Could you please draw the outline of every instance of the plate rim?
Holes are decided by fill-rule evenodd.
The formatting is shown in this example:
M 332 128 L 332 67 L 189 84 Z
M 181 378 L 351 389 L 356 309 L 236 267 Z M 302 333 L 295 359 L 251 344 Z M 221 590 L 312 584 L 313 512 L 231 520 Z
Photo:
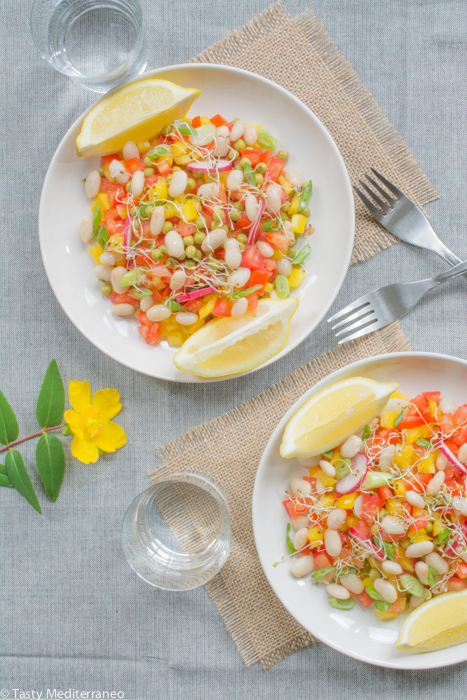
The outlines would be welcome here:
M 385 353 L 358 360 L 342 367 L 327 375 L 309 389 L 285 412 L 270 437 L 265 447 L 258 465 L 253 488 L 252 503 L 252 524 L 256 551 L 264 574 L 274 593 L 285 608 L 299 624 L 317 639 L 338 652 L 362 662 L 379 667 L 413 671 L 446 667 L 467 661 L 467 642 L 464 643 L 465 649 L 463 657 L 445 662 L 430 663 L 431 654 L 418 654 L 407 652 L 408 656 L 400 658 L 396 661 L 376 660 L 365 658 L 361 654 L 350 649 L 345 649 L 304 625 L 293 613 L 284 597 L 277 592 L 269 566 L 264 565 L 258 542 L 258 535 L 259 527 L 255 512 L 259 497 L 259 474 L 266 466 L 265 455 L 271 445 L 276 439 L 285 421 L 289 419 L 308 398 L 312 392 L 325 388 L 327 382 L 338 381 L 339 374 L 357 369 L 363 365 L 377 361 L 413 357 L 422 357 L 430 359 L 447 361 L 462 365 L 467 369 L 467 360 L 465 359 L 445 354 L 421 351 L 402 351 L 393 353 Z M 426 660 L 425 664 L 421 663 L 409 665 L 404 665 L 404 658 Z
M 73 325 L 95 348 L 114 361 L 145 376 L 183 384 L 203 384 L 237 379 L 258 371 L 283 358 L 303 342 L 317 328 L 332 305 L 342 287 L 349 268 L 355 240 L 355 207 L 350 177 L 343 158 L 333 138 L 321 121 L 303 102 L 289 91 L 271 80 L 250 71 L 220 64 L 189 63 L 191 64 L 176 64 L 151 70 L 124 81 L 108 92 L 101 96 L 74 120 L 61 139 L 54 152 L 46 172 L 41 191 L 38 213 L 38 223 L 39 243 L 44 270 L 55 297 L 62 310 Z M 329 144 L 343 172 L 344 187 L 350 216 L 348 224 L 349 235 L 347 241 L 346 264 L 343 268 L 334 292 L 308 332 L 292 342 L 288 341 L 279 353 L 260 365 L 247 372 L 213 378 L 203 378 L 186 373 L 188 376 L 164 376 L 160 374 L 150 373 L 133 365 L 128 361 L 117 359 L 98 342 L 94 341 L 74 317 L 72 311 L 63 305 L 48 268 L 45 249 L 45 192 L 53 175 L 54 166 L 65 143 L 73 132 L 100 100 L 128 85 L 145 79 L 182 69 L 187 70 L 207 70 L 228 72 L 247 76 L 267 85 L 287 96 L 301 108 L 307 112 Z

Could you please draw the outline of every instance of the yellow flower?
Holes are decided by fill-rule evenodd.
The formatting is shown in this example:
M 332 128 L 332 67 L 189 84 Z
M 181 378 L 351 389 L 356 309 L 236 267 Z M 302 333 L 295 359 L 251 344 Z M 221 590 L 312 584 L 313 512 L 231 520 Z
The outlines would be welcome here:
M 65 420 L 74 436 L 71 443 L 71 449 L 72 455 L 85 464 L 95 463 L 99 456 L 99 450 L 106 452 L 113 452 L 126 444 L 126 436 L 124 430 L 110 420 L 118 414 L 122 407 L 119 393 L 114 389 L 106 389 L 96 392 L 91 403 L 91 389 L 88 381 L 81 382 L 72 380 L 69 385 L 69 400 L 73 410 L 66 411 L 64 415 Z

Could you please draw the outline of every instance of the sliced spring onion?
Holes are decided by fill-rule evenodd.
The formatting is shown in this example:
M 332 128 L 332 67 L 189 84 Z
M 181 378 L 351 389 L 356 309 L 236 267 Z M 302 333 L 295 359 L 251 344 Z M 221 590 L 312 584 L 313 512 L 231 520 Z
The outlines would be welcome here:
M 345 600 L 338 599 L 334 597 L 330 597 L 327 599 L 329 605 L 334 608 L 342 610 L 350 610 L 354 607 L 355 603 L 354 598 L 349 598 Z
M 328 459 L 331 459 L 333 454 L 333 450 L 331 450 L 321 455 L 324 457 Z
M 385 612 L 391 605 L 392 604 L 382 600 L 375 600 L 375 607 L 381 612 Z
M 100 223 L 102 219 L 102 213 L 100 203 L 98 202 L 93 212 L 93 233 L 94 237 L 96 235 L 99 228 Z
M 424 595 L 424 588 L 422 584 L 418 579 L 413 576 L 409 574 L 405 574 L 399 577 L 399 581 L 403 589 L 412 594 L 419 597 Z
M 298 254 L 293 258 L 292 263 L 292 265 L 295 265 L 302 264 L 311 252 L 311 246 L 307 244 L 298 252 Z
M 180 134 L 190 136 L 196 136 L 198 133 L 194 127 L 188 123 L 182 120 L 175 120 L 174 125 Z
M 402 420 L 403 419 L 406 408 L 405 406 L 400 413 L 399 413 L 394 422 L 394 427 L 397 427 L 398 425 Z
M 128 272 L 121 278 L 120 283 L 121 287 L 130 286 L 141 279 L 145 274 L 137 267 L 132 270 Z
M 145 289 L 141 291 L 138 291 L 133 289 L 129 291 L 130 295 L 136 298 L 141 299 L 151 295 L 152 291 L 148 289 Z
M 347 475 L 350 471 L 351 465 L 351 459 L 340 459 L 335 466 L 335 478 L 340 479 Z
M 432 587 L 438 583 L 439 581 L 439 575 L 435 568 L 431 565 L 428 570 L 427 576 L 427 580 L 430 587 Z
M 257 139 L 260 144 L 265 148 L 269 150 L 273 150 L 278 146 L 276 139 L 270 134 L 266 130 L 260 129 L 257 133 Z
M 166 303 L 167 306 L 172 312 L 177 311 L 186 311 L 185 307 L 182 306 L 182 305 L 175 301 L 171 299 L 168 299 Z
M 392 544 L 388 542 L 383 542 L 388 558 L 392 560 L 395 560 L 395 554 L 394 549 Z
M 277 219 L 270 219 L 263 224 L 262 228 L 264 232 L 276 232 L 280 230 L 280 222 L 277 221 Z
M 254 172 L 250 164 L 248 162 L 244 164 L 243 171 L 246 179 L 249 185 L 253 187 L 256 187 L 256 177 Z
M 382 472 L 368 471 L 363 482 L 361 486 L 361 490 L 373 490 L 382 486 L 387 485 L 393 481 L 394 475 L 390 472 Z
M 431 449 L 432 448 L 432 444 L 428 440 L 421 438 L 417 440 L 416 439 L 415 444 L 425 448 L 427 449 Z
M 291 527 L 290 523 L 287 524 L 286 533 L 286 544 L 288 549 L 291 554 L 295 553 L 295 549 L 290 537 L 290 531 Z
M 365 589 L 370 597 L 374 600 L 377 601 L 382 601 L 382 597 L 380 595 L 375 589 L 374 587 L 370 586 L 366 586 Z
M 104 249 L 105 249 L 105 245 L 106 243 L 109 239 L 109 233 L 107 229 L 103 224 L 99 229 L 97 235 L 97 241 L 100 246 Z
M 369 425 L 365 425 L 363 432 L 362 439 L 364 441 L 365 441 L 370 437 L 371 433 L 371 429 Z
M 233 299 L 237 299 L 248 296 L 256 292 L 261 289 L 262 289 L 262 285 L 255 285 L 254 287 L 248 288 L 244 290 L 242 290 L 231 295 L 232 300 Z
M 157 146 L 157 147 L 147 152 L 145 157 L 149 157 L 151 159 L 156 159 L 165 155 L 168 153 L 168 150 L 161 146 Z
M 289 296 L 290 290 L 289 282 L 286 276 L 282 275 L 278 275 L 275 280 L 275 287 L 277 294 L 280 299 L 284 299 Z
M 320 581 L 323 577 L 332 572 L 334 573 L 336 571 L 335 567 L 324 567 L 311 574 L 311 578 L 316 581 Z
M 299 212 L 304 211 L 302 210 L 306 208 L 312 189 L 312 181 L 310 180 L 305 186 L 302 192 L 300 199 L 299 208 Z

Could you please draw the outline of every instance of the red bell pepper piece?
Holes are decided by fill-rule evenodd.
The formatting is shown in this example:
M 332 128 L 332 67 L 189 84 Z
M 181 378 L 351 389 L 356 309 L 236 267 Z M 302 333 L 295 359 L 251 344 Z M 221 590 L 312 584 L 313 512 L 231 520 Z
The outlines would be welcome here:
M 243 159 L 245 157 L 249 159 L 253 168 L 254 167 L 260 162 L 260 156 L 261 154 L 259 150 L 253 149 L 242 149 L 240 152 Z
M 124 166 L 127 171 L 133 174 L 135 172 L 139 170 L 144 170 L 144 166 L 141 165 L 140 159 L 135 157 L 131 159 L 124 161 Z
M 192 119 L 192 126 L 195 128 L 197 128 L 201 126 L 201 117 L 199 116 L 197 116 Z
M 256 291 L 261 296 L 263 296 L 265 292 L 265 286 L 268 281 L 270 274 L 269 272 L 263 272 L 258 270 L 254 270 L 251 275 L 248 285 L 249 287 L 253 287 L 261 284 L 262 289 Z
M 216 126 L 217 127 L 226 125 L 228 122 L 227 120 L 223 118 L 220 114 L 218 114 L 211 118 L 210 117 L 210 122 Z

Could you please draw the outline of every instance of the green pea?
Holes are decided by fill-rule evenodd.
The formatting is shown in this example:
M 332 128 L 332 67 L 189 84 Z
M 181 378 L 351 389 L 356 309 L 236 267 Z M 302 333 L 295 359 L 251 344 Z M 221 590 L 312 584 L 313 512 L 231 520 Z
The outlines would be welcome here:
M 246 148 L 246 144 L 244 140 L 242 139 L 238 139 L 234 144 L 234 146 L 235 150 L 240 151 Z
M 246 234 L 240 233 L 236 236 L 238 242 L 243 243 L 247 243 L 248 238 Z
M 154 211 L 154 205 L 149 205 L 145 207 L 144 212 L 146 218 L 150 218 L 152 214 Z
M 173 229 L 173 225 L 170 221 L 166 221 L 163 226 L 162 232 L 163 231 L 164 235 Z
M 183 240 L 185 247 L 192 246 L 193 246 L 194 242 L 194 237 L 190 235 L 183 237 Z
M 217 222 L 214 220 L 213 220 L 210 226 L 210 229 L 213 230 L 217 229 L 218 227 L 218 222 Z
M 133 223 L 133 226 L 135 230 L 138 230 L 140 227 L 140 222 L 137 220 L 136 219 Z
M 144 175 L 146 178 L 151 176 L 155 174 L 155 172 L 154 168 L 150 167 L 148 167 L 144 169 Z
M 230 160 L 234 160 L 239 157 L 239 153 L 236 149 L 232 148 L 231 148 L 228 153 L 228 159 Z
M 239 211 L 242 212 L 243 210 L 244 212 L 245 206 L 242 202 L 239 201 L 237 201 L 233 203 L 234 208 Z
M 105 172 L 103 168 L 102 167 L 98 169 L 98 171 L 101 176 L 101 177 L 105 177 Z
M 167 185 L 170 184 L 172 177 L 172 175 L 170 174 L 166 176 L 166 183 Z
M 262 185 L 264 179 L 262 174 L 255 174 L 256 184 L 258 187 Z
M 163 253 L 159 247 L 151 252 L 151 258 L 155 261 L 157 261 L 161 259 L 163 255 Z
M 196 266 L 196 262 L 192 260 L 187 260 L 184 264 L 186 268 L 188 268 L 190 269 L 195 267 Z
M 131 190 L 131 180 L 130 180 L 126 183 L 125 188 L 125 190 L 129 193 Z
M 170 133 L 171 129 L 171 125 L 166 125 L 168 126 L 163 126 L 161 130 L 161 134 L 164 136 L 166 136 Z
M 190 245 L 185 249 L 185 253 L 187 257 L 192 258 L 196 257 L 197 250 L 194 245 Z
M 173 165 L 172 172 L 179 171 L 182 169 L 182 168 L 176 165 L 174 167 Z
M 286 212 L 289 210 L 291 202 L 287 201 L 281 206 L 281 211 Z
M 186 254 L 184 251 L 183 253 L 177 256 L 177 259 L 182 261 L 186 259 Z
M 251 168 L 251 161 L 249 158 L 245 157 L 240 160 L 239 164 L 244 170 L 245 165 L 248 164 Z
M 255 171 L 260 174 L 264 174 L 265 173 L 267 169 L 267 165 L 265 163 L 261 162 L 257 164 L 255 168 Z
M 195 188 L 196 187 L 196 183 L 194 179 L 192 178 L 188 178 L 186 188 L 189 191 Z
M 134 316 L 137 318 L 138 318 L 140 310 L 139 308 L 136 308 L 134 312 Z
M 138 209 L 135 207 L 131 207 L 130 212 L 129 212 L 132 217 L 136 216 Z
M 109 297 L 112 292 L 112 288 L 110 284 L 102 284 L 101 287 L 101 291 L 104 296 Z
M 176 267 L 178 264 L 178 260 L 172 257 L 169 257 L 165 263 L 167 267 L 172 268 Z
M 310 211 L 309 207 L 305 207 L 301 212 L 301 214 L 305 216 L 305 217 L 309 217 L 311 212 Z
M 239 245 L 239 251 L 242 252 L 246 249 L 246 245 L 244 243 L 240 242 Z
M 148 168 L 153 166 L 153 160 L 149 157 L 146 156 L 144 159 L 144 163 Z
M 194 236 L 194 243 L 201 245 L 201 244 L 206 237 L 206 234 L 202 232 L 197 232 Z
M 289 248 L 289 249 L 287 253 L 287 256 L 292 258 L 293 259 L 296 255 L 296 249 L 293 247 Z
M 228 234 L 230 231 L 230 229 L 228 225 L 225 224 L 220 227 L 220 228 L 224 229 L 224 231 Z
M 201 229 L 206 227 L 206 224 L 203 218 L 199 217 L 197 217 L 194 222 L 195 226 L 199 229 Z
M 243 172 L 243 169 L 241 165 L 240 164 L 236 164 L 238 165 L 235 165 L 233 169 L 235 170 L 239 170 Z
M 289 155 L 289 153 L 285 150 L 281 150 L 277 153 L 277 157 L 282 160 L 285 161 L 288 159 Z
M 379 578 L 381 578 L 381 574 L 377 569 L 373 568 L 372 568 L 369 573 L 368 575 L 371 580 L 374 581 Z
M 203 254 L 201 250 L 196 249 L 196 257 L 199 261 L 200 260 L 203 258 Z
M 239 211 L 235 210 L 234 209 L 231 213 L 230 211 L 230 219 L 235 222 L 239 220 L 241 218 L 241 214 Z
M 201 178 L 204 175 L 202 174 L 204 173 L 200 172 L 193 171 L 192 173 L 192 177 L 196 180 Z

